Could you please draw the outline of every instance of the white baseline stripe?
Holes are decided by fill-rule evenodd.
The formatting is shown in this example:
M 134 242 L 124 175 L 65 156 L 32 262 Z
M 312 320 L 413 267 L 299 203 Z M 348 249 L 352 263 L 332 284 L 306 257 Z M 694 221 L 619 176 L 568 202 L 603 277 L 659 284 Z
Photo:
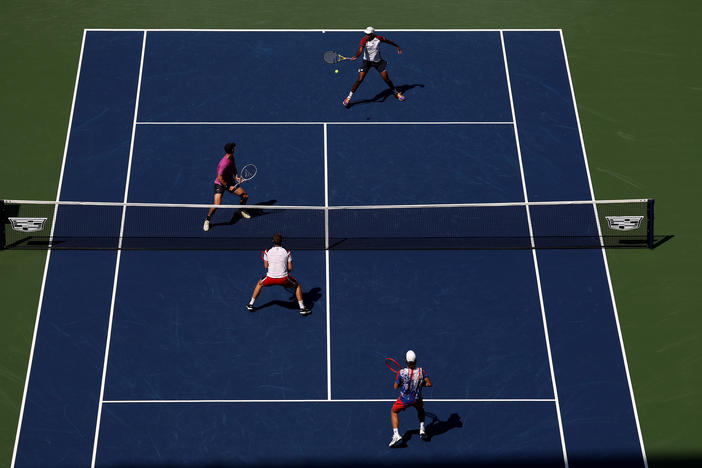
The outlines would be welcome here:
M 555 399 L 558 425 L 562 448 L 563 459 L 566 468 L 568 468 L 568 460 L 566 444 L 565 440 L 557 387 L 550 344 L 550 340 L 546 316 L 538 261 L 536 250 L 532 250 L 532 255 L 535 273 L 545 339 L 553 391 Z M 528 203 L 528 195 L 521 151 L 517 121 L 514 103 L 505 44 L 504 40 L 504 36 L 501 32 L 501 42 L 510 101 L 512 116 L 515 122 L 514 131 L 522 184 L 523 188 L 524 200 Z M 535 247 L 532 225 L 529 206 L 526 206 L 529 234 L 532 240 L 532 247 Z
M 254 122 L 232 121 L 188 122 L 183 121 L 181 122 L 170 121 L 154 122 L 137 122 L 137 125 L 512 125 L 514 122 L 498 121 L 360 121 L 338 122 L 296 121 L 264 121 Z
M 128 32 L 132 31 L 141 32 L 145 31 L 150 32 L 317 32 L 321 33 L 322 31 L 331 32 L 355 32 L 361 34 L 362 29 L 145 29 L 118 29 L 96 28 L 89 28 L 84 31 L 119 32 Z M 381 32 L 498 32 L 502 31 L 521 32 L 559 32 L 563 29 L 377 29 Z
M 648 467 L 647 457 L 640 425 L 635 397 L 628 364 L 618 313 L 606 252 L 604 246 L 601 249 L 614 314 L 627 380 L 635 421 L 639 442 L 645 468 Z M 584 141 L 578 109 L 575 97 L 571 74 L 563 35 L 561 31 L 561 40 L 571 92 L 573 105 L 578 128 L 582 151 L 591 197 L 594 201 L 595 197 Z M 600 236 L 602 236 L 599 223 L 599 219 L 595 206 L 595 217 L 597 221 L 598 229 Z
M 122 210 L 122 214 L 120 230 L 120 237 L 116 259 L 110 308 L 107 335 L 105 347 L 103 367 L 95 432 L 91 466 L 95 468 L 100 428 L 105 386 L 109 356 L 115 304 L 121 257 L 121 248 L 125 222 L 126 208 L 126 204 Z M 135 105 L 129 155 L 124 194 L 124 203 L 127 204 L 129 189 L 136 128 L 136 122 L 138 113 L 142 76 L 146 45 L 147 33 L 143 32 L 143 37 L 140 64 L 135 101 Z
M 105 404 L 192 404 L 215 403 L 229 403 L 233 404 L 240 403 L 350 403 L 395 402 L 396 399 L 300 399 L 278 400 L 272 399 L 268 400 L 264 399 L 238 400 L 233 399 L 229 400 L 225 399 L 203 400 L 106 400 L 102 402 Z M 476 399 L 424 399 L 425 402 L 457 402 L 480 403 L 511 403 L 515 402 L 520 403 L 524 402 L 529 403 L 535 402 L 540 403 L 547 402 L 554 403 L 555 399 L 522 398 L 506 399 L 499 399 L 480 398 Z
M 11 463 L 11 467 L 15 467 L 18 446 L 26 401 L 31 370 L 34 354 L 38 328 L 43 302 L 44 293 L 51 254 L 51 249 L 47 252 L 36 317 L 32 341 L 21 405 Z M 78 87 L 79 84 L 86 36 L 86 32 L 84 30 L 81 46 L 75 81 L 74 90 L 70 114 L 65 141 L 63 157 L 57 191 L 56 198 L 57 202 L 60 198 L 67 154 L 72 126 Z M 54 211 L 51 232 L 51 238 L 53 238 L 58 204 Z

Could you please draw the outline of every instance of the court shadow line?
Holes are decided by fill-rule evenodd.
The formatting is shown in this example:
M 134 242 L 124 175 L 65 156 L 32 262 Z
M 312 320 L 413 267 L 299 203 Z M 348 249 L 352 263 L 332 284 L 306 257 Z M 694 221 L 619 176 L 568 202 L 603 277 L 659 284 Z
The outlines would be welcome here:
M 286 309 L 298 311 L 299 307 L 293 291 L 289 289 L 287 290 L 292 293 L 291 297 L 288 301 L 277 299 L 269 301 L 259 306 L 255 306 L 254 312 L 274 306 L 278 306 Z M 320 287 L 315 287 L 306 292 L 303 291 L 303 301 L 309 309 L 313 310 L 315 303 L 321 299 L 322 295 Z
M 210 227 L 224 226 L 236 224 L 238 222 L 243 218 L 239 210 L 246 207 L 248 205 L 241 205 L 241 208 L 235 210 L 235 211 L 229 220 L 225 222 L 221 222 L 211 223 Z M 252 219 L 255 218 L 267 215 L 272 214 L 277 211 L 283 211 L 281 210 L 274 210 L 268 211 L 256 209 L 257 210 L 249 210 L 249 215 L 250 213 Z M 268 206 L 275 205 L 278 201 L 275 199 L 256 203 L 248 206 Z
M 357 105 L 374 103 L 383 102 L 394 95 L 390 89 L 385 89 L 372 98 L 349 103 L 347 110 Z M 408 91 L 417 87 L 425 88 L 425 85 L 421 84 L 414 84 L 410 85 L 406 84 L 395 87 L 400 93 L 404 94 Z
M 432 420 L 425 427 L 425 429 L 427 436 L 422 442 L 431 442 L 432 438 L 444 434 L 450 430 L 464 427 L 460 417 L 457 413 L 453 413 L 444 421 L 440 420 L 436 414 L 425 411 L 426 417 Z M 419 429 L 412 429 L 404 432 L 402 440 L 402 443 L 393 448 L 403 448 L 407 447 L 407 443 L 415 437 L 419 437 Z

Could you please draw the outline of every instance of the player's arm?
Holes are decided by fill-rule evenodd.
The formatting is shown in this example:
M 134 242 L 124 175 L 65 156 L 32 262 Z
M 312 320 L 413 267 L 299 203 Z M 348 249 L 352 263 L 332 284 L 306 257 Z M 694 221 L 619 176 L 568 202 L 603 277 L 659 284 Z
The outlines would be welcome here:
M 266 269 L 270 268 L 269 267 L 269 264 L 267 260 L 264 259 L 263 262 L 265 270 Z
M 424 380 L 424 386 L 427 387 L 432 387 L 432 383 L 429 377 L 425 377 Z
M 242 180 L 238 172 L 238 171 L 235 161 L 233 165 L 234 166 L 234 170 L 233 170 L 235 182 L 240 183 Z
M 292 260 L 288 260 L 288 272 L 291 272 L 293 268 Z
M 363 50 L 363 46 L 361 44 L 358 49 L 354 56 L 350 57 L 350 60 L 355 60 L 362 54 Z
M 383 38 L 379 39 L 382 41 L 380 42 L 384 42 L 394 46 L 397 48 L 398 54 L 402 54 L 402 50 L 399 45 L 388 39 L 383 37 Z

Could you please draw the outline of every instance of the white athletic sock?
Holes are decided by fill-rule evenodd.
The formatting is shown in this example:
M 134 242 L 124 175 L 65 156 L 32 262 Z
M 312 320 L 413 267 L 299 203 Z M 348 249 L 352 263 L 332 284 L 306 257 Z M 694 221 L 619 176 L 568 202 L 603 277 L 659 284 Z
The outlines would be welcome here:
M 302 301 L 298 301 L 299 307 L 301 309 L 302 309 L 306 306 L 304 306 L 304 302 Z
M 399 428 L 393 428 L 393 431 L 394 435 L 399 435 Z
M 252 297 L 249 304 L 252 305 L 254 304 L 255 300 L 256 299 Z
M 353 93 L 353 91 L 349 92 L 349 93 L 347 97 L 349 99 L 352 97 Z
M 424 422 L 420 422 L 420 431 L 421 431 L 425 429 Z

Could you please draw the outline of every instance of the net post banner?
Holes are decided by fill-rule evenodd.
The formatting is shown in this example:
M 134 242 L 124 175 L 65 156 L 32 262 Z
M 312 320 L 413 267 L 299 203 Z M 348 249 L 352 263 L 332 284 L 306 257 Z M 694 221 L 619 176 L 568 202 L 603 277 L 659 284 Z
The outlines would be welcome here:
M 654 199 L 649 199 L 647 206 L 648 228 L 647 234 L 648 248 L 653 250 L 654 246 Z
M 5 238 L 6 220 L 4 206 L 4 200 L 0 200 L 0 250 L 6 249 L 5 248 L 6 243 Z

